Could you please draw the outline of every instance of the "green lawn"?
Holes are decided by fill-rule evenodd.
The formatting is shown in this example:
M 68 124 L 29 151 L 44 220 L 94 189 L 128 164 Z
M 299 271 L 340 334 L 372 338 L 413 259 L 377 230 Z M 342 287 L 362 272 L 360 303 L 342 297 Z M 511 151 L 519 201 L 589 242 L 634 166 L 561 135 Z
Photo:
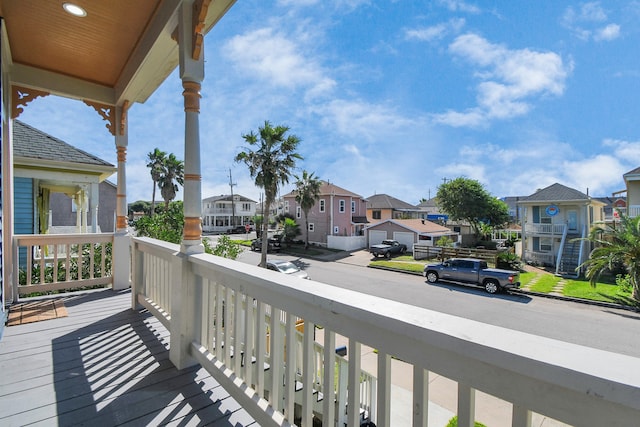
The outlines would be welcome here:
M 640 306 L 639 304 L 631 299 L 631 292 L 624 292 L 618 285 L 605 283 L 597 283 L 595 288 L 590 285 L 589 281 L 585 280 L 568 280 L 563 290 L 563 295 L 570 297 L 606 302 L 635 306 Z
M 547 293 L 551 292 L 561 279 L 560 277 L 554 275 L 548 274 L 538 274 L 536 279 L 529 289 L 534 292 Z
M 620 304 L 640 307 L 640 304 L 631 300 L 631 292 L 624 292 L 618 285 L 607 283 L 597 283 L 596 287 L 592 288 L 588 280 L 581 279 L 569 280 L 565 279 L 566 283 L 563 290 L 563 295 L 575 298 Z M 530 290 L 535 292 L 544 293 L 549 293 L 561 279 L 561 278 L 551 274 L 532 272 L 522 272 L 520 275 L 521 287 L 527 285 L 535 280 L 535 283 L 531 286 Z M 415 261 L 410 254 L 396 257 L 389 261 L 383 260 L 374 260 L 368 266 L 373 267 L 377 266 L 401 271 L 416 272 L 422 273 L 424 268 L 425 262 Z

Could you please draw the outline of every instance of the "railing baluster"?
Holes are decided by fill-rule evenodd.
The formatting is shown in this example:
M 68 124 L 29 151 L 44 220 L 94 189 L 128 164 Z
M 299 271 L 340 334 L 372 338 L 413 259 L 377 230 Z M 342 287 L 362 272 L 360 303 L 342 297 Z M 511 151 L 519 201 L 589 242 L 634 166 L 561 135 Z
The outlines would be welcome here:
M 315 326 L 313 323 L 304 321 L 303 346 L 303 362 L 302 383 L 303 387 L 302 394 L 302 426 L 312 426 L 313 405 L 312 398 L 313 398 L 315 379 L 314 358 L 315 354 L 314 349 L 314 332 Z
M 532 415 L 531 411 L 524 407 L 514 404 L 512 412 L 512 427 L 532 427 Z
M 458 406 L 457 410 L 458 414 L 458 427 L 474 427 L 475 417 L 475 390 L 466 384 L 458 382 Z
M 256 360 L 255 365 L 257 369 L 256 374 L 255 387 L 261 397 L 265 396 L 264 389 L 265 391 L 265 365 L 266 343 L 266 325 L 265 321 L 266 315 L 266 306 L 262 301 L 257 301 L 256 332 L 256 339 L 255 356 Z
M 380 427 L 390 427 L 390 411 L 391 389 L 391 357 L 388 353 L 380 352 L 378 354 L 378 366 L 377 411 L 374 415 L 373 421 Z
M 244 364 L 243 368 L 244 382 L 249 386 L 254 385 L 253 378 L 253 365 L 254 343 L 255 310 L 253 298 L 245 294 L 244 311 L 245 315 L 244 326 Z M 263 393 L 256 389 L 261 396 Z
M 215 323 L 214 338 L 214 354 L 216 357 L 224 362 L 224 356 L 222 344 L 223 336 L 223 325 L 224 319 L 223 315 L 224 309 L 224 288 L 220 283 L 215 283 L 216 289 Z
M 271 308 L 270 325 L 269 340 L 268 344 L 269 360 L 271 376 L 271 383 L 269 400 L 274 409 L 280 411 L 284 410 L 282 397 L 283 381 L 283 368 L 285 359 L 283 337 L 283 330 L 282 323 L 280 319 L 282 315 L 282 310 L 272 307 Z
M 287 312 L 286 317 L 286 353 L 285 370 L 284 411 L 285 416 L 293 425 L 294 421 L 294 412 L 296 383 L 296 368 L 295 363 L 296 357 L 296 341 L 295 336 L 296 332 L 295 327 L 295 316 Z
M 360 385 L 361 363 L 361 343 L 351 338 L 349 340 L 349 354 L 348 381 L 348 398 L 347 425 L 350 426 L 360 426 Z
M 242 344 L 243 336 L 242 337 L 243 330 L 242 302 L 244 295 L 239 291 L 234 289 L 234 316 L 233 339 L 233 370 L 240 375 L 243 347 L 243 342 Z
M 95 246 L 90 243 L 88 244 L 89 248 L 89 258 L 90 256 L 89 265 L 89 279 L 93 279 L 95 275 L 94 269 L 95 265 Z
M 329 330 L 325 326 L 324 331 L 324 346 L 323 369 L 323 425 L 331 426 L 335 426 L 335 390 L 335 362 L 336 358 L 335 349 L 335 333 Z
M 428 425 L 428 401 L 429 396 L 428 383 L 428 372 L 422 368 L 414 365 L 413 370 L 413 427 L 424 427 Z
M 231 352 L 232 340 L 231 336 L 232 324 L 233 302 L 232 300 L 233 296 L 232 289 L 226 285 L 225 290 L 225 298 L 223 308 L 223 323 L 224 337 L 223 341 L 224 349 L 224 355 L 222 359 L 224 364 L 230 364 L 231 358 Z

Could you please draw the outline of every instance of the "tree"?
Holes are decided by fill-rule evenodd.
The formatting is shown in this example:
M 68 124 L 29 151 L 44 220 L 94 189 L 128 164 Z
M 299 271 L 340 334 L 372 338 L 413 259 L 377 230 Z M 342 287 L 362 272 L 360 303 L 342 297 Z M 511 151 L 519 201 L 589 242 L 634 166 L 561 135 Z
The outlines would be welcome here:
M 175 155 L 172 153 L 167 157 L 166 157 L 163 163 L 162 170 L 159 180 L 159 187 L 165 203 L 165 210 L 169 209 L 169 203 L 175 198 L 180 185 L 184 185 L 184 162 L 177 159 Z
M 291 241 L 293 241 L 297 236 L 301 234 L 300 229 L 300 225 L 293 219 L 289 218 L 285 218 L 281 223 L 283 230 L 283 238 L 285 242 L 289 245 Z
M 580 267 L 586 267 L 585 275 L 590 281 L 591 285 L 595 287 L 598 279 L 602 273 L 615 270 L 618 266 L 623 266 L 628 274 L 632 287 L 632 298 L 640 303 L 640 216 L 631 218 L 621 213 L 619 223 L 607 224 L 602 227 L 597 227 L 591 230 L 588 240 L 596 245 L 589 257 Z
M 301 177 L 294 175 L 296 179 L 296 191 L 295 200 L 300 206 L 304 214 L 305 226 L 305 250 L 308 249 L 309 241 L 308 213 L 320 197 L 320 191 L 321 181 L 314 176 L 314 172 L 310 174 L 304 169 Z
M 156 147 L 152 152 L 148 153 L 148 161 L 147 165 L 150 169 L 150 173 L 152 178 L 153 184 L 152 200 L 151 204 L 150 215 L 153 216 L 155 209 L 155 201 L 156 187 L 158 186 L 163 170 L 165 159 L 167 154 Z
M 146 216 L 139 219 L 133 225 L 137 236 L 144 236 L 179 244 L 182 240 L 184 225 L 184 213 L 182 200 L 170 203 L 169 209 L 160 212 L 154 216 Z
M 490 225 L 494 227 L 500 226 L 508 221 L 508 206 L 503 202 L 490 195 L 478 181 L 460 177 L 441 185 L 438 190 L 436 198 L 437 205 L 454 220 L 464 220 L 468 222 L 473 229 L 476 236 L 480 235 L 481 227 L 482 223 Z
M 289 127 L 281 125 L 274 127 L 266 120 L 264 126 L 259 128 L 258 135 L 252 131 L 242 137 L 249 146 L 235 156 L 235 162 L 244 162 L 248 167 L 251 177 L 255 179 L 255 184 L 264 190 L 265 196 L 264 206 L 268 209 L 274 202 L 280 186 L 288 183 L 291 171 L 295 166 L 296 160 L 303 158 L 295 151 L 300 141 L 298 137 L 294 135 L 284 136 L 289 131 Z M 262 244 L 262 253 L 260 266 L 265 267 L 266 263 L 268 245 L 267 232 L 268 223 L 266 219 L 263 223 Z

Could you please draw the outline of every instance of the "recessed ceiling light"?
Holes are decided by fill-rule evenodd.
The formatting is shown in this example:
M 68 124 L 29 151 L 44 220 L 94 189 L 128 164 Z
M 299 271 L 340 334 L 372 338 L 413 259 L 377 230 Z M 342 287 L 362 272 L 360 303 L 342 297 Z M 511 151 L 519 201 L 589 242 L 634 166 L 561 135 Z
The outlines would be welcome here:
M 81 7 L 75 4 L 71 3 L 63 3 L 63 7 L 65 11 L 75 16 L 80 17 L 85 17 L 87 14 L 85 10 Z

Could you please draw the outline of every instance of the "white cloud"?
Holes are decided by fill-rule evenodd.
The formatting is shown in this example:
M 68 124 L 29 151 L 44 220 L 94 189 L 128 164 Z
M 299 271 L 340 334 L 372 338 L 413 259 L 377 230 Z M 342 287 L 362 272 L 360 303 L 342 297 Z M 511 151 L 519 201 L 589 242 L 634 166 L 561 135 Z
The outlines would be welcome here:
M 610 41 L 615 39 L 620 36 L 620 26 L 616 24 L 610 24 L 605 27 L 599 29 L 595 31 L 594 36 L 594 40 L 599 41 Z
M 465 24 L 465 19 L 452 19 L 447 22 L 424 28 L 416 29 L 409 29 L 405 30 L 405 38 L 410 40 L 413 39 L 423 41 L 428 41 L 439 40 L 452 33 L 454 34 L 459 32 Z
M 577 10 L 571 6 L 567 7 L 562 17 L 561 21 L 563 25 L 571 30 L 575 36 L 582 40 L 588 41 L 591 38 L 596 41 L 611 41 L 619 37 L 621 28 L 618 24 L 612 23 L 602 26 L 601 24 L 608 20 L 608 14 L 602 7 L 599 2 L 590 2 L 582 4 Z
M 571 64 L 566 66 L 558 54 L 551 52 L 539 52 L 528 49 L 512 50 L 498 44 L 494 44 L 475 34 L 470 33 L 457 37 L 448 48 L 452 54 L 463 59 L 477 67 L 475 75 L 480 81 L 477 87 L 477 96 L 478 106 L 462 112 L 451 111 L 433 116 L 436 122 L 456 126 L 479 126 L 492 119 L 505 119 L 526 114 L 530 109 L 531 98 L 548 94 L 558 96 L 563 93 L 565 81 L 572 68 Z
M 293 90 L 298 89 L 306 89 L 307 95 L 318 96 L 331 92 L 337 83 L 327 75 L 319 64 L 308 55 L 303 54 L 301 47 L 284 35 L 271 28 L 263 28 L 233 37 L 227 42 L 224 48 L 224 53 L 233 63 L 236 69 L 268 84 Z
M 456 12 L 463 12 L 468 13 L 477 14 L 481 12 L 480 8 L 472 4 L 466 2 L 462 0 L 440 0 L 440 4 L 444 5 L 447 8 L 451 11 Z
M 336 99 L 326 104 L 314 107 L 313 111 L 322 117 L 323 126 L 349 138 L 362 142 L 379 140 L 385 136 L 392 137 L 402 130 L 416 125 L 416 121 L 405 117 L 398 114 L 389 107 L 364 102 Z

